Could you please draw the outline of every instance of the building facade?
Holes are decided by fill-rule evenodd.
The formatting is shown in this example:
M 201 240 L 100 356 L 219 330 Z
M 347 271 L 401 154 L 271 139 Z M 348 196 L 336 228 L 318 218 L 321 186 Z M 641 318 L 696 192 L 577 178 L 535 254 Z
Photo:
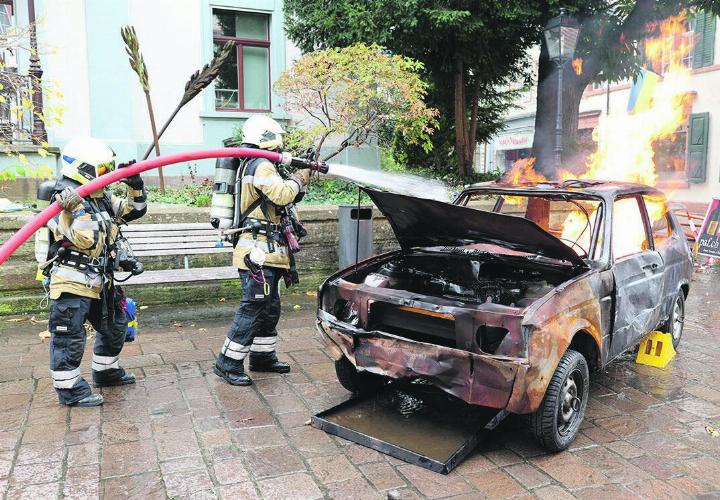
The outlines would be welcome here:
M 690 81 L 694 98 L 688 121 L 677 131 L 675 140 L 658 144 L 655 150 L 655 163 L 659 178 L 658 186 L 673 192 L 673 198 L 679 201 L 705 203 L 711 198 L 720 196 L 720 94 L 717 90 L 720 86 L 720 38 L 717 34 L 718 17 L 701 13 L 689 24 L 687 36 L 695 38 L 695 48 L 683 62 L 692 70 Z M 536 94 L 534 88 L 522 95 L 516 109 L 507 114 L 503 131 L 482 147 L 487 149 L 484 160 L 478 167 L 481 171 L 506 171 L 517 159 L 530 156 L 534 131 Z M 608 85 L 604 84 L 588 87 L 584 92 L 579 111 L 578 134 L 580 140 L 590 143 L 593 130 L 603 115 L 627 113 L 632 81 Z
M 294 119 L 285 112 L 283 98 L 273 92 L 272 85 L 301 53 L 287 38 L 284 31 L 283 0 L 0 0 L 9 6 L 12 18 L 7 23 L 27 26 L 29 2 L 34 2 L 37 22 L 39 52 L 43 82 L 59 90 L 63 96 L 50 104 L 63 108 L 62 122 L 47 125 L 49 145 L 60 148 L 75 136 L 89 135 L 107 142 L 116 152 L 119 160 L 140 159 L 153 140 L 145 96 L 130 65 L 120 33 L 121 28 L 128 25 L 135 27 L 149 75 L 150 91 L 158 129 L 179 103 L 189 76 L 211 60 L 215 49 L 227 42 L 235 44 L 232 54 L 216 82 L 184 107 L 162 137 L 160 143 L 162 154 L 205 148 L 222 147 L 247 118 L 257 113 L 266 114 L 286 124 Z M 194 163 L 165 167 L 165 175 L 178 177 L 189 173 L 189 167 L 200 176 L 212 175 L 215 161 L 206 160 Z M 376 151 L 346 151 L 339 159 L 371 166 L 380 160 Z M 17 61 L 20 71 L 26 70 L 28 62 L 22 59 Z M 12 160 L 2 159 L 0 169 Z

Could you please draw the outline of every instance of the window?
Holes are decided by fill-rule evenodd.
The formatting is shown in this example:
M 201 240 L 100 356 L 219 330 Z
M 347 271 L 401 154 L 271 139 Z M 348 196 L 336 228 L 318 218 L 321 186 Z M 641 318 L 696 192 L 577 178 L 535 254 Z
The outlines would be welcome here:
M 598 245 L 597 241 L 593 243 L 593 239 L 600 241 L 601 237 L 598 229 L 602 223 L 602 206 L 600 200 L 578 197 L 569 198 L 565 196 L 532 196 L 524 194 L 502 195 L 481 192 L 472 194 L 465 199 L 460 201 L 462 205 L 481 210 L 498 212 L 502 214 L 525 218 L 534 222 L 542 228 L 558 238 L 582 257 L 594 258 Z
M 663 181 L 671 181 L 676 180 L 687 181 L 687 125 L 683 125 L 671 137 L 658 141 L 653 144 L 654 156 L 654 161 L 659 179 Z
M 651 230 L 655 249 L 661 248 L 667 244 L 672 233 L 672 227 L 669 218 L 665 201 L 662 197 L 657 197 L 649 195 L 643 195 L 645 204 L 651 224 Z
M 215 84 L 215 107 L 219 110 L 252 111 L 270 111 L 270 61 L 269 16 L 263 14 L 213 9 L 213 35 L 215 52 L 228 41 L 232 41 L 236 46 L 229 60 L 221 70 Z
M 612 232 L 612 243 L 613 255 L 616 260 L 626 256 L 638 253 L 648 249 L 647 235 L 644 220 L 640 210 L 639 199 L 635 197 L 630 197 L 617 200 L 614 204 Z

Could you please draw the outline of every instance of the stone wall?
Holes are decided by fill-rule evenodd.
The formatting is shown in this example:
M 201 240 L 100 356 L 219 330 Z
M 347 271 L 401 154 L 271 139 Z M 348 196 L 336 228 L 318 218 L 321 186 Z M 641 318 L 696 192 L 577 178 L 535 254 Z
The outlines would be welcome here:
M 315 289 L 324 277 L 337 269 L 338 257 L 338 233 L 337 206 L 301 206 L 299 208 L 301 218 L 309 234 L 302 242 L 302 250 L 296 257 L 302 283 L 294 291 L 301 292 Z M 11 258 L 0 267 L 0 315 L 36 311 L 41 309 L 39 305 L 44 293 L 40 282 L 35 280 L 36 264 L 34 257 L 34 241 L 31 239 L 19 248 Z M 241 295 L 235 280 L 220 282 L 207 282 L 148 286 L 144 285 L 128 286 L 127 293 L 145 304 L 176 303 L 236 298 Z M 207 222 L 209 209 L 161 204 L 150 204 L 148 214 L 139 223 L 170 223 Z M 374 232 L 374 244 L 376 253 L 394 249 L 397 245 L 389 225 L 380 212 L 375 209 Z M 5 241 L 34 215 L 29 212 L 0 214 L 0 243 Z M 231 253 L 223 254 L 196 255 L 189 258 L 190 267 L 209 267 L 231 265 Z M 142 258 L 146 269 L 167 269 L 183 267 L 183 256 Z

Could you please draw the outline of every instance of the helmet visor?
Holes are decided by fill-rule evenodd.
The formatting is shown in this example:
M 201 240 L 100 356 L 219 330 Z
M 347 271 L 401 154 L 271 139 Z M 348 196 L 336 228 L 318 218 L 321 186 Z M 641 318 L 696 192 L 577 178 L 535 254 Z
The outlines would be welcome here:
M 112 161 L 99 163 L 97 166 L 97 175 L 100 176 L 112 171 L 115 169 L 115 160 L 110 160 Z

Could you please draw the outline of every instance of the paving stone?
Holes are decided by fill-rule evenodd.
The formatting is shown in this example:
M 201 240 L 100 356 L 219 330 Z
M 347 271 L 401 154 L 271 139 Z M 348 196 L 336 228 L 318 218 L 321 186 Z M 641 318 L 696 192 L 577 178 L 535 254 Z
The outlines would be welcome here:
M 523 460 L 519 455 L 512 451 L 507 449 L 498 449 L 500 450 L 487 451 L 482 454 L 491 462 L 497 466 L 504 466 L 519 463 L 523 461 Z
M 562 487 L 555 485 L 550 485 L 548 486 L 542 487 L 535 490 L 533 492 L 537 497 L 543 500 L 571 500 L 576 497 L 570 493 Z
M 541 471 L 529 464 L 523 463 L 506 466 L 505 471 L 526 488 L 531 489 L 546 485 L 551 483 L 551 479 Z
M 495 469 L 487 471 L 479 472 L 465 475 L 466 480 L 471 484 L 487 498 L 507 498 L 521 494 L 525 491 L 523 487 L 505 471 L 501 469 Z
M 246 500 L 260 499 L 254 486 L 251 482 L 244 482 L 221 486 L 216 489 L 221 500 L 235 500 L 240 499 Z
M 419 491 L 423 495 L 430 498 L 438 498 L 462 494 L 472 491 L 471 487 L 459 474 L 443 475 L 412 465 L 403 465 L 397 469 L 403 477 Z
M 21 433 L 18 429 L 14 431 L 0 431 L 0 451 L 14 450 L 20 439 Z
M 231 460 L 226 460 L 215 462 L 213 468 L 215 478 L 218 484 L 223 485 L 238 483 L 244 483 L 250 480 L 249 474 L 242 460 L 240 459 L 229 459 Z
M 274 499 L 291 500 L 295 499 L 300 500 L 322 498 L 323 495 L 319 488 L 312 478 L 308 474 L 302 473 L 297 473 L 286 476 L 259 481 L 258 484 L 262 497 L 269 500 Z
M 112 420 L 105 420 L 102 425 L 102 440 L 104 444 L 116 444 L 126 442 L 131 442 L 150 439 L 151 435 L 151 431 L 149 415 L 144 420 L 134 421 Z
M 100 445 L 99 441 L 92 441 L 88 443 L 67 447 L 67 467 L 73 467 L 97 464 L 99 463 Z
M 129 477 L 121 477 L 108 479 L 104 481 L 103 488 L 104 493 L 103 498 L 112 499 L 155 500 L 166 500 L 166 494 L 159 472 L 150 472 Z
M 10 486 L 19 486 L 32 484 L 56 482 L 60 480 L 62 475 L 62 462 L 48 462 L 40 464 L 16 465 L 13 469 L 10 478 Z
M 608 478 L 602 473 L 585 464 L 582 460 L 568 452 L 562 452 L 552 455 L 548 455 L 531 458 L 531 461 L 544 472 L 560 483 L 569 488 L 576 488 L 601 484 L 608 482 Z
M 40 443 L 24 445 L 20 446 L 17 459 L 17 464 L 23 464 L 42 463 L 63 461 L 65 453 L 64 443 Z
M 58 498 L 60 493 L 60 483 L 57 482 L 43 484 L 20 486 L 10 486 L 6 498 L 8 500 L 52 500 Z
M 188 456 L 201 454 L 197 439 L 193 431 L 182 431 L 178 432 L 173 432 L 162 434 L 158 434 L 153 437 L 156 444 L 158 457 L 160 461 L 165 461 Z
M 288 446 L 277 446 L 279 447 L 263 448 L 247 451 L 247 459 L 248 469 L 254 477 L 261 478 L 294 472 L 305 471 L 305 466 L 295 451 Z
M 240 450 L 246 450 L 265 447 L 282 445 L 286 443 L 286 438 L 283 433 L 282 429 L 273 425 L 268 426 L 255 427 L 233 430 L 231 433 Z
M 138 474 L 158 469 L 157 457 L 155 449 L 151 442 L 147 441 L 134 442 L 105 445 L 103 449 L 101 467 L 101 477 L 106 478 L 114 476 L 129 475 Z
M 165 475 L 183 471 L 199 469 L 205 469 L 206 465 L 202 457 L 203 456 L 192 456 L 174 459 L 160 463 L 160 469 L 162 474 Z
M 84 500 L 96 498 L 100 498 L 99 483 L 96 479 L 91 481 L 79 482 L 70 484 L 66 483 L 63 486 L 63 499 L 66 500 L 75 499 L 80 500 Z
M 363 474 L 372 484 L 378 491 L 398 489 L 406 486 L 406 482 L 401 478 L 390 464 L 381 462 L 363 464 L 358 467 Z
M 168 496 L 172 498 L 189 496 L 195 493 L 212 489 L 213 485 L 209 475 L 206 469 L 199 469 L 201 470 L 186 471 L 167 474 L 163 474 L 163 478 Z
M 377 492 L 365 478 L 361 477 L 356 477 L 342 481 L 330 483 L 326 486 L 327 492 L 327 498 L 331 498 L 334 500 L 377 500 L 388 498 L 387 492 Z

